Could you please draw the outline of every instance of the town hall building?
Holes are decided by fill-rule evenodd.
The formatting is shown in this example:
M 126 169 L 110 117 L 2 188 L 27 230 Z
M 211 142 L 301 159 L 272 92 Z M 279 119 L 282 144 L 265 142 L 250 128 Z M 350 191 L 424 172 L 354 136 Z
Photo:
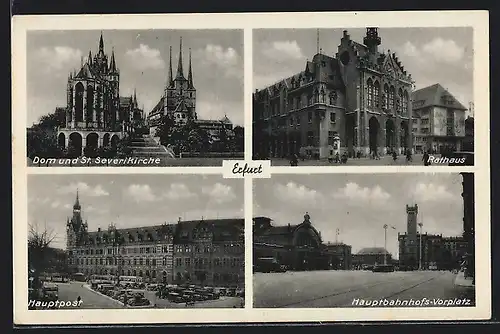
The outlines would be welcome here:
M 378 48 L 382 43 L 377 28 L 367 28 L 362 44 L 352 40 L 345 29 L 336 56 L 329 56 L 320 52 L 313 57 L 311 61 L 307 61 L 303 70 L 270 86 L 253 93 L 253 140 L 254 156 L 268 158 L 289 156 L 295 154 L 313 158 L 327 158 L 335 152 L 366 156 L 372 153 L 383 155 L 395 151 L 400 154 L 413 147 L 411 128 L 412 110 L 410 100 L 413 84 L 411 76 L 405 69 L 394 52 L 380 52 Z

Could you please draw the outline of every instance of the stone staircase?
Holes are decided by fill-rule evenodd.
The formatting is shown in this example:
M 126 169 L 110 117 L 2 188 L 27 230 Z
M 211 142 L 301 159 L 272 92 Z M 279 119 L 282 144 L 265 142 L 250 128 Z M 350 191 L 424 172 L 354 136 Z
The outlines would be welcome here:
M 130 147 L 132 150 L 132 155 L 136 157 L 165 157 L 175 159 L 175 157 L 172 152 L 168 150 L 163 146 L 156 142 L 150 135 L 144 135 L 141 137 L 133 139 Z

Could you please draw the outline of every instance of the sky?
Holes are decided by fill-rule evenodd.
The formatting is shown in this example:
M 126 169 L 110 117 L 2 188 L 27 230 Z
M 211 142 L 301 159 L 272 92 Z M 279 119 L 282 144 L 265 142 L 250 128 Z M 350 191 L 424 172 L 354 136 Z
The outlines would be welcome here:
M 244 118 L 243 85 L 243 30 L 104 30 L 103 35 L 105 52 L 110 60 L 112 48 L 114 48 L 117 65 L 120 71 L 120 96 L 131 96 L 136 88 L 139 106 L 149 113 L 162 96 L 168 76 L 169 49 L 172 45 L 172 55 L 173 75 L 176 75 L 179 52 L 179 43 L 181 35 L 183 40 L 183 62 L 184 74 L 187 79 L 190 47 L 192 51 L 192 60 L 194 85 L 197 90 L 197 109 L 198 117 L 204 119 L 220 119 L 226 114 L 234 124 L 242 126 Z M 74 69 L 79 70 L 82 56 L 86 59 L 90 49 L 94 56 L 98 50 L 100 30 L 84 30 L 82 31 L 39 31 L 29 32 L 27 36 L 27 125 L 30 126 L 42 116 L 53 112 L 57 106 L 66 106 L 66 88 L 68 75 Z
M 473 99 L 473 29 L 468 27 L 454 27 L 452 28 L 380 28 L 378 33 L 382 40 L 378 50 L 395 52 L 407 72 L 412 75 L 417 89 L 438 83 L 447 89 L 467 108 Z M 317 50 L 317 29 L 261 29 L 253 31 L 253 66 L 254 72 L 253 85 L 254 89 L 261 89 L 278 81 L 304 70 L 307 59 L 311 60 Z M 323 53 L 334 57 L 341 39 L 343 30 L 348 30 L 351 39 L 359 43 L 363 43 L 363 38 L 366 34 L 366 28 L 344 29 L 319 29 L 319 45 Z
M 40 232 L 46 231 L 55 236 L 53 247 L 65 249 L 66 237 L 66 219 L 72 216 L 72 210 L 78 190 L 83 219 L 87 220 L 89 231 L 96 231 L 98 227 L 105 229 L 112 222 L 119 228 L 150 226 L 165 223 L 177 223 L 179 216 L 184 220 L 227 218 L 244 218 L 243 181 L 234 179 L 224 179 L 220 176 L 210 175 L 144 175 L 140 174 L 68 175 L 28 175 L 28 224 Z
M 419 210 L 417 221 L 423 223 L 422 233 L 441 234 L 445 236 L 462 236 L 463 220 L 462 178 L 460 174 L 438 173 L 421 173 L 415 174 L 401 173 L 399 174 L 357 174 L 275 175 L 270 179 L 254 180 L 253 216 L 265 216 L 274 220 L 273 225 L 302 224 L 305 212 L 309 213 L 312 225 L 321 233 L 324 242 L 343 242 L 352 246 L 352 252 L 356 253 L 364 247 L 384 247 L 384 232 L 383 225 L 387 224 L 396 227 L 387 229 L 387 250 L 398 259 L 398 247 L 397 234 L 407 232 L 406 205 L 418 204 Z M 336 240 L 336 228 L 340 234 Z

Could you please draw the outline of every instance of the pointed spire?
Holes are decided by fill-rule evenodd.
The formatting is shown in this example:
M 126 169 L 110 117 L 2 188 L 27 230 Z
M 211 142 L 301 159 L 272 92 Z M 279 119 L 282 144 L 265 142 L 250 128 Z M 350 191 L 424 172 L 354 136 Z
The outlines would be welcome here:
M 137 99 L 136 92 L 136 88 L 134 88 L 134 92 L 133 101 L 134 107 L 137 107 Z
M 82 54 L 81 59 L 81 68 L 83 68 L 84 62 L 84 58 Z
M 189 62 L 188 79 L 188 88 L 194 89 L 193 79 L 192 70 L 191 53 L 191 49 L 189 49 Z
M 104 53 L 104 45 L 102 31 L 101 32 L 99 43 L 99 53 Z
M 176 80 L 180 79 L 181 80 L 185 80 L 183 72 L 182 54 L 182 36 L 180 39 L 180 46 L 179 55 L 178 66 L 177 71 Z
M 116 65 L 114 53 L 114 46 L 112 49 L 112 53 L 110 63 L 110 72 L 117 72 L 116 67 Z
M 76 199 L 76 200 L 73 208 L 76 209 L 80 209 L 81 207 L 79 201 L 79 193 L 77 188 Z
M 173 81 L 172 64 L 172 46 L 170 46 L 170 50 L 169 69 L 168 83 L 167 84 L 168 86 L 172 86 L 173 85 Z
M 88 59 L 87 61 L 89 65 L 92 65 L 92 57 L 91 50 L 89 50 Z

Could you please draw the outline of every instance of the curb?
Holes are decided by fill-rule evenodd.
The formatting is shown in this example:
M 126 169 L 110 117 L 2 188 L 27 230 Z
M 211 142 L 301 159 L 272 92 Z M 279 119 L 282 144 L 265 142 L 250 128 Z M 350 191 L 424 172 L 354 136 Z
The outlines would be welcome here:
M 106 295 L 92 289 L 86 284 L 84 284 L 83 287 L 92 292 L 96 294 L 104 297 L 119 304 L 120 305 L 126 307 L 130 307 L 117 300 L 112 298 L 112 297 Z

